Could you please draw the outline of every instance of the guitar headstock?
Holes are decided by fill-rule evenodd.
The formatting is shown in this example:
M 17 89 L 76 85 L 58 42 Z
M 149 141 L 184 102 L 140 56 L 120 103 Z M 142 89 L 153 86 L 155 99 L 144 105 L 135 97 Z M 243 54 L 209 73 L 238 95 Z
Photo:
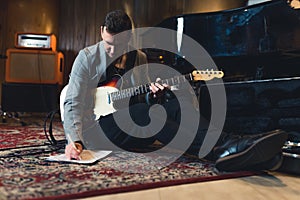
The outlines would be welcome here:
M 194 70 L 192 73 L 193 79 L 195 81 L 205 80 L 204 81 L 215 79 L 213 78 L 221 78 L 225 75 L 224 74 L 222 71 L 206 70 Z

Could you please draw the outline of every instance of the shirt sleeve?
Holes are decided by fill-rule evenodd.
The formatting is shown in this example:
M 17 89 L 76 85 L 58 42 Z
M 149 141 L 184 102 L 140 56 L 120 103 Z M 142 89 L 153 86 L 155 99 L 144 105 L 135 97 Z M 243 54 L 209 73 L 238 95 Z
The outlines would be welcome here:
M 64 120 L 63 124 L 65 133 L 69 135 L 68 138 L 73 141 L 82 141 L 82 133 L 83 119 L 84 103 L 85 105 L 84 98 L 86 95 L 88 80 L 88 66 L 87 57 L 85 53 L 81 50 L 76 58 L 72 67 L 66 95 L 64 102 Z

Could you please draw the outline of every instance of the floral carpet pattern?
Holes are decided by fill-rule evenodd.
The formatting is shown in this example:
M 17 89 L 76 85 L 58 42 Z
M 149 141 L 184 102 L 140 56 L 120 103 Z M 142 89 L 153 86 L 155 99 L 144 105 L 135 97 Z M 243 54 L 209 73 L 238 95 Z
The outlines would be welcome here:
M 38 145 L 42 145 L 48 142 L 44 131 L 42 127 L 34 126 L 6 126 L 0 125 L 0 147 L 1 149 L 6 148 L 12 148 L 26 146 Z M 56 125 L 58 126 L 54 126 L 52 131 L 55 133 L 55 138 L 58 139 L 64 139 L 63 129 L 62 126 Z
M 128 172 L 126 169 L 138 166 L 150 167 L 154 166 L 148 163 L 150 159 L 145 159 L 143 156 L 139 157 L 130 152 L 112 152 L 110 155 L 91 165 L 70 164 L 66 163 L 51 162 L 44 160 L 47 156 L 63 152 L 63 148 L 59 148 L 49 144 L 44 132 L 43 127 L 37 126 L 9 126 L 0 124 L 0 199 L 19 199 L 23 200 L 44 199 L 70 199 L 88 197 L 99 195 L 153 188 L 166 186 L 221 179 L 254 175 L 250 172 L 228 173 L 223 173 L 216 171 L 213 164 L 199 159 L 183 156 L 171 164 L 163 168 L 157 169 L 154 167 L 146 172 L 148 173 Z M 58 125 L 52 129 L 57 134 L 57 138 L 63 139 L 63 129 Z M 164 160 L 169 158 L 157 155 L 156 159 Z

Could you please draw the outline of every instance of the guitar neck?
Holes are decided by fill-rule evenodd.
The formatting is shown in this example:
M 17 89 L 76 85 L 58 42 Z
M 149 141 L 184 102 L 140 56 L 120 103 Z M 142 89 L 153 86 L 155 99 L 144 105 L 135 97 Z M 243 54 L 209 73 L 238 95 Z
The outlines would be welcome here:
M 222 78 L 225 74 L 221 71 L 207 70 L 194 70 L 193 72 L 185 75 L 180 75 L 167 79 L 158 81 L 159 83 L 164 84 L 171 86 L 177 85 L 184 82 L 189 81 L 212 80 L 210 79 L 217 78 Z M 112 101 L 116 100 L 120 100 L 126 98 L 132 97 L 137 95 L 144 94 L 148 92 L 150 92 L 150 87 L 151 83 L 147 83 L 149 84 L 141 85 L 125 89 L 119 91 L 113 92 L 109 94 Z
M 150 87 L 151 83 L 147 83 L 147 84 L 137 86 L 125 89 L 120 90 L 115 92 L 110 93 L 110 96 L 112 101 L 119 100 L 126 98 L 132 97 L 138 95 L 144 94 L 148 92 L 150 92 Z M 172 86 L 177 85 L 184 82 L 193 80 L 192 75 L 190 72 L 189 74 L 176 76 L 171 78 L 158 81 L 161 84 L 166 84 L 170 86 Z

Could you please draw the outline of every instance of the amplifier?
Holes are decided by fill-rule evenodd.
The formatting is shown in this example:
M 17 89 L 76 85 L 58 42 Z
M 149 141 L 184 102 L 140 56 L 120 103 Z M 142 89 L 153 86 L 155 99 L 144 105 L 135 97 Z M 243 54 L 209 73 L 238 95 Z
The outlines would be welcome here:
M 26 33 L 16 33 L 15 36 L 15 47 L 18 48 L 44 49 L 49 50 L 56 51 L 56 36 L 53 34 L 44 34 Z
M 39 83 L 58 84 L 63 85 L 64 57 L 61 52 L 57 52 L 46 50 L 41 51 L 41 50 L 16 49 L 8 49 L 7 51 L 6 68 L 5 81 L 12 83 Z
M 49 112 L 58 109 L 58 98 L 60 86 L 56 84 L 47 84 L 15 83 L 2 83 L 2 88 L 1 107 L 3 111 L 8 112 Z

